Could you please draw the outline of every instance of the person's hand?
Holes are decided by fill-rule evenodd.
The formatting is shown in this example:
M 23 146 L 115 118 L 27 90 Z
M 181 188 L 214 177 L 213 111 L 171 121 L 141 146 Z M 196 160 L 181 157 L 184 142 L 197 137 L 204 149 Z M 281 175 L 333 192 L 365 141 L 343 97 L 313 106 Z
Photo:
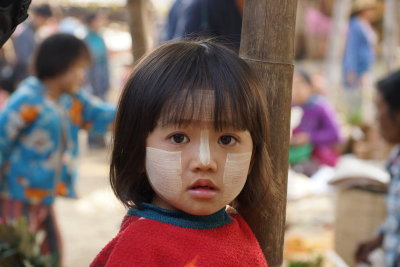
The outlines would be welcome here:
M 302 132 L 301 133 L 297 133 L 293 135 L 290 142 L 292 146 L 299 146 L 304 145 L 310 143 L 310 138 L 309 134 Z
M 382 233 L 376 237 L 375 238 L 365 242 L 359 244 L 356 251 L 355 256 L 355 261 L 358 263 L 364 263 L 371 264 L 368 258 L 369 254 L 376 249 L 382 245 L 383 237 Z

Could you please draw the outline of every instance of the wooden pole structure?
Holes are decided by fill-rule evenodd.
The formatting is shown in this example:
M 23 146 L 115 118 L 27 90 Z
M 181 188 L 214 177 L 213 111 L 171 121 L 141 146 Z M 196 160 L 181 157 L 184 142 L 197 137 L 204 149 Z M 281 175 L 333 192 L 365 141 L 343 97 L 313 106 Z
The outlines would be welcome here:
M 154 20 L 152 17 L 152 7 L 150 1 L 146 0 L 127 0 L 126 6 L 127 8 L 129 22 L 129 26 L 132 40 L 132 46 L 133 64 L 139 60 L 143 55 L 151 49 L 154 44 Z
M 399 1 L 395 0 L 385 0 L 384 19 L 384 27 L 383 50 L 383 54 L 385 66 L 388 73 L 392 72 L 398 68 L 398 56 L 397 49 L 399 42 L 399 27 L 398 23 L 399 23 L 398 13 L 400 5 Z
M 294 66 L 294 38 L 297 0 L 245 0 L 241 40 L 240 55 L 257 73 L 262 83 L 268 102 L 270 133 L 268 147 L 272 159 L 273 171 L 272 184 L 277 188 L 276 193 L 267 203 L 262 203 L 263 210 L 260 210 L 258 216 L 247 216 L 246 212 L 243 215 L 253 230 L 267 259 L 270 267 L 282 266 L 284 231 L 286 212 L 286 200 L 288 165 L 289 129 L 290 119 L 292 79 Z

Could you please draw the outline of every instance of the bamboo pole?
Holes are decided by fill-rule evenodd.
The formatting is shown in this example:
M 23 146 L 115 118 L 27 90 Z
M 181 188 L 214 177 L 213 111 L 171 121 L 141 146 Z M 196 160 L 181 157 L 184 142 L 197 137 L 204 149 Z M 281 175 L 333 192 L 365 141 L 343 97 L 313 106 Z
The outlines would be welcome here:
M 294 66 L 294 38 L 297 0 L 246 0 L 244 9 L 240 55 L 257 73 L 263 85 L 267 98 L 269 115 L 270 135 L 268 139 L 268 148 L 272 159 L 273 171 L 272 183 L 277 189 L 273 197 L 268 197 L 268 202 L 262 204 L 262 210 L 256 211 L 241 212 L 253 230 L 267 259 L 270 267 L 281 266 L 283 254 L 284 231 L 286 212 L 286 200 L 288 165 L 289 130 L 290 116 L 292 78 Z

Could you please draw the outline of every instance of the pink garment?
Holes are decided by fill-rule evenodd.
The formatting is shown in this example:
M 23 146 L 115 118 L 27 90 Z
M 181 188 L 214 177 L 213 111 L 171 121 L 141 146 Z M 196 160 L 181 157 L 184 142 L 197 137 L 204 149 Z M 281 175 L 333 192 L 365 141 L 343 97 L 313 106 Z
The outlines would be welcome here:
M 327 165 L 333 167 L 335 166 L 338 160 L 340 155 L 335 151 L 333 147 L 329 146 L 324 146 L 320 147 L 315 147 L 312 153 L 312 158 L 318 162 L 318 165 Z

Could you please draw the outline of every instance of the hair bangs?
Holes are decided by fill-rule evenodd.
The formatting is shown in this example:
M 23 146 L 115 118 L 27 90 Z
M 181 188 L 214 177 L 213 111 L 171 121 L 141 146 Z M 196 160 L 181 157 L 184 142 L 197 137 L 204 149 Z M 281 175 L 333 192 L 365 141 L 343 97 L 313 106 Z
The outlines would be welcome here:
M 192 123 L 198 121 L 209 121 L 213 123 L 215 130 L 220 131 L 225 129 L 246 130 L 250 130 L 254 129 L 254 124 L 256 111 L 250 108 L 254 106 L 246 95 L 241 93 L 243 90 L 239 88 L 240 84 L 220 86 L 214 86 L 209 81 L 191 85 L 182 90 L 175 90 L 165 102 L 162 108 L 159 121 L 163 126 L 168 125 L 187 126 Z M 237 87 L 232 91 L 232 86 Z

